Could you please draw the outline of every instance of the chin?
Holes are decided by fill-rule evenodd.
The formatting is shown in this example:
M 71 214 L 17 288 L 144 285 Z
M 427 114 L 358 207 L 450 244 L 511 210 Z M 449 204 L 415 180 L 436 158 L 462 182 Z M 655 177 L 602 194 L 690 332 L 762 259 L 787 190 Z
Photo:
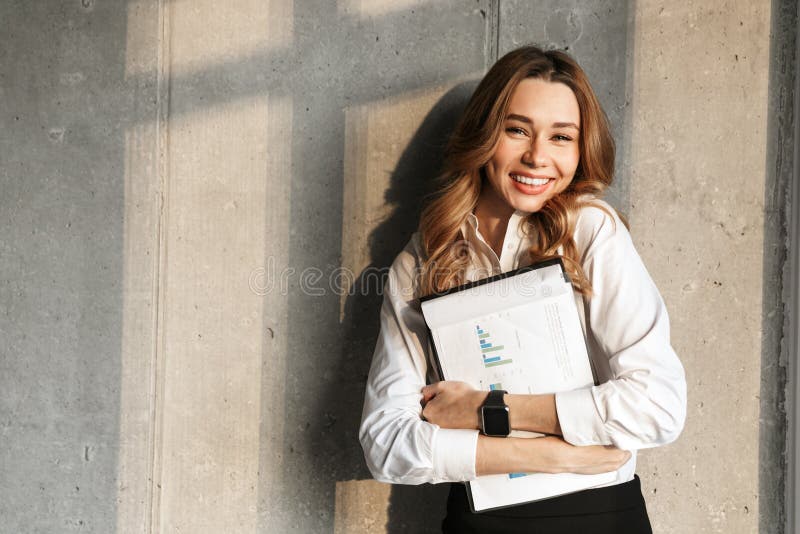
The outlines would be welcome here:
M 542 208 L 549 199 L 520 199 L 509 203 L 516 210 L 531 213 L 537 212 L 542 209 Z

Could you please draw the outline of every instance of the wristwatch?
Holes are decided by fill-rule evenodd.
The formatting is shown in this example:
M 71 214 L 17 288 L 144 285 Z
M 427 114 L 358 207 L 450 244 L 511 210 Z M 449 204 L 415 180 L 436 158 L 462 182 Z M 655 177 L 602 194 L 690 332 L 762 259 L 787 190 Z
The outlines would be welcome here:
M 506 437 L 510 434 L 509 413 L 509 408 L 504 402 L 503 397 L 507 392 L 503 390 L 491 390 L 480 408 L 480 421 L 481 431 L 484 435 L 496 437 Z

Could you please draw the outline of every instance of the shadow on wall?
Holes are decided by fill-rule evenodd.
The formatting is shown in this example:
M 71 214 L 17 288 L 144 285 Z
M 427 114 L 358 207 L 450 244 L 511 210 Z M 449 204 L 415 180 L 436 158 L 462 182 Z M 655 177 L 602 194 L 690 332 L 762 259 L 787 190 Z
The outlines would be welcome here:
M 346 301 L 344 325 L 343 348 L 338 379 L 325 397 L 326 406 L 337 406 L 343 428 L 350 429 L 341 436 L 357 435 L 367 375 L 379 329 L 379 312 L 382 300 L 381 292 L 383 277 L 377 289 L 374 277 L 366 276 L 376 272 L 385 273 L 416 230 L 424 198 L 431 192 L 434 179 L 441 169 L 443 152 L 448 138 L 477 82 L 466 82 L 458 85 L 445 94 L 429 112 L 403 152 L 391 176 L 390 186 L 385 195 L 385 202 L 393 207 L 391 214 L 369 236 L 370 264 L 356 279 L 354 290 Z M 419 486 L 392 486 L 387 532 L 439 532 L 449 485 L 426 485 Z M 359 466 L 356 475 L 360 478 L 369 478 L 358 442 L 342 448 L 353 451 L 350 465 Z M 348 381 L 359 380 L 351 387 L 341 387 Z M 342 392 L 346 392 L 347 398 L 342 398 Z

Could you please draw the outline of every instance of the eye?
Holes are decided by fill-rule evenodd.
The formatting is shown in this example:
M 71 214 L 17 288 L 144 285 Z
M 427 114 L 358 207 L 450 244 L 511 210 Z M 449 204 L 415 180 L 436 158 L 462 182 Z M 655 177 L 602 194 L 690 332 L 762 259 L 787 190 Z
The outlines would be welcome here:
M 516 126 L 510 126 L 506 128 L 506 132 L 516 135 L 523 135 L 521 136 L 527 135 L 527 131 L 524 128 Z
M 569 142 L 573 140 L 570 136 L 563 134 L 555 134 L 552 139 L 559 142 Z

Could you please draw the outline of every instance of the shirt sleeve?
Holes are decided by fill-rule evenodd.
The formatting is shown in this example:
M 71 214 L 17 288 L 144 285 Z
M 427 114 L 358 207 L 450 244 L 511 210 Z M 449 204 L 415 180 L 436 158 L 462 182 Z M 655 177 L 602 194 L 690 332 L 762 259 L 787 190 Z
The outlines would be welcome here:
M 579 221 L 578 240 L 585 243 L 582 266 L 592 285 L 593 294 L 587 301 L 587 331 L 599 353 L 608 360 L 606 381 L 596 386 L 556 394 L 556 407 L 564 438 L 574 445 L 612 444 L 622 449 L 633 450 L 663 445 L 676 439 L 683 427 L 686 414 L 686 385 L 683 367 L 670 343 L 669 319 L 663 300 L 634 247 L 629 233 L 619 218 L 596 208 L 588 208 L 589 213 Z
M 427 373 L 427 329 L 421 312 L 409 296 L 412 281 L 410 273 L 413 257 L 406 249 L 395 261 L 389 272 L 385 286 L 380 316 L 380 331 L 367 381 L 364 406 L 359 434 L 367 465 L 374 478 L 383 482 L 410 484 L 449 482 L 471 480 L 475 478 L 475 459 L 478 434 L 477 430 L 444 429 L 421 419 L 421 393 Z

